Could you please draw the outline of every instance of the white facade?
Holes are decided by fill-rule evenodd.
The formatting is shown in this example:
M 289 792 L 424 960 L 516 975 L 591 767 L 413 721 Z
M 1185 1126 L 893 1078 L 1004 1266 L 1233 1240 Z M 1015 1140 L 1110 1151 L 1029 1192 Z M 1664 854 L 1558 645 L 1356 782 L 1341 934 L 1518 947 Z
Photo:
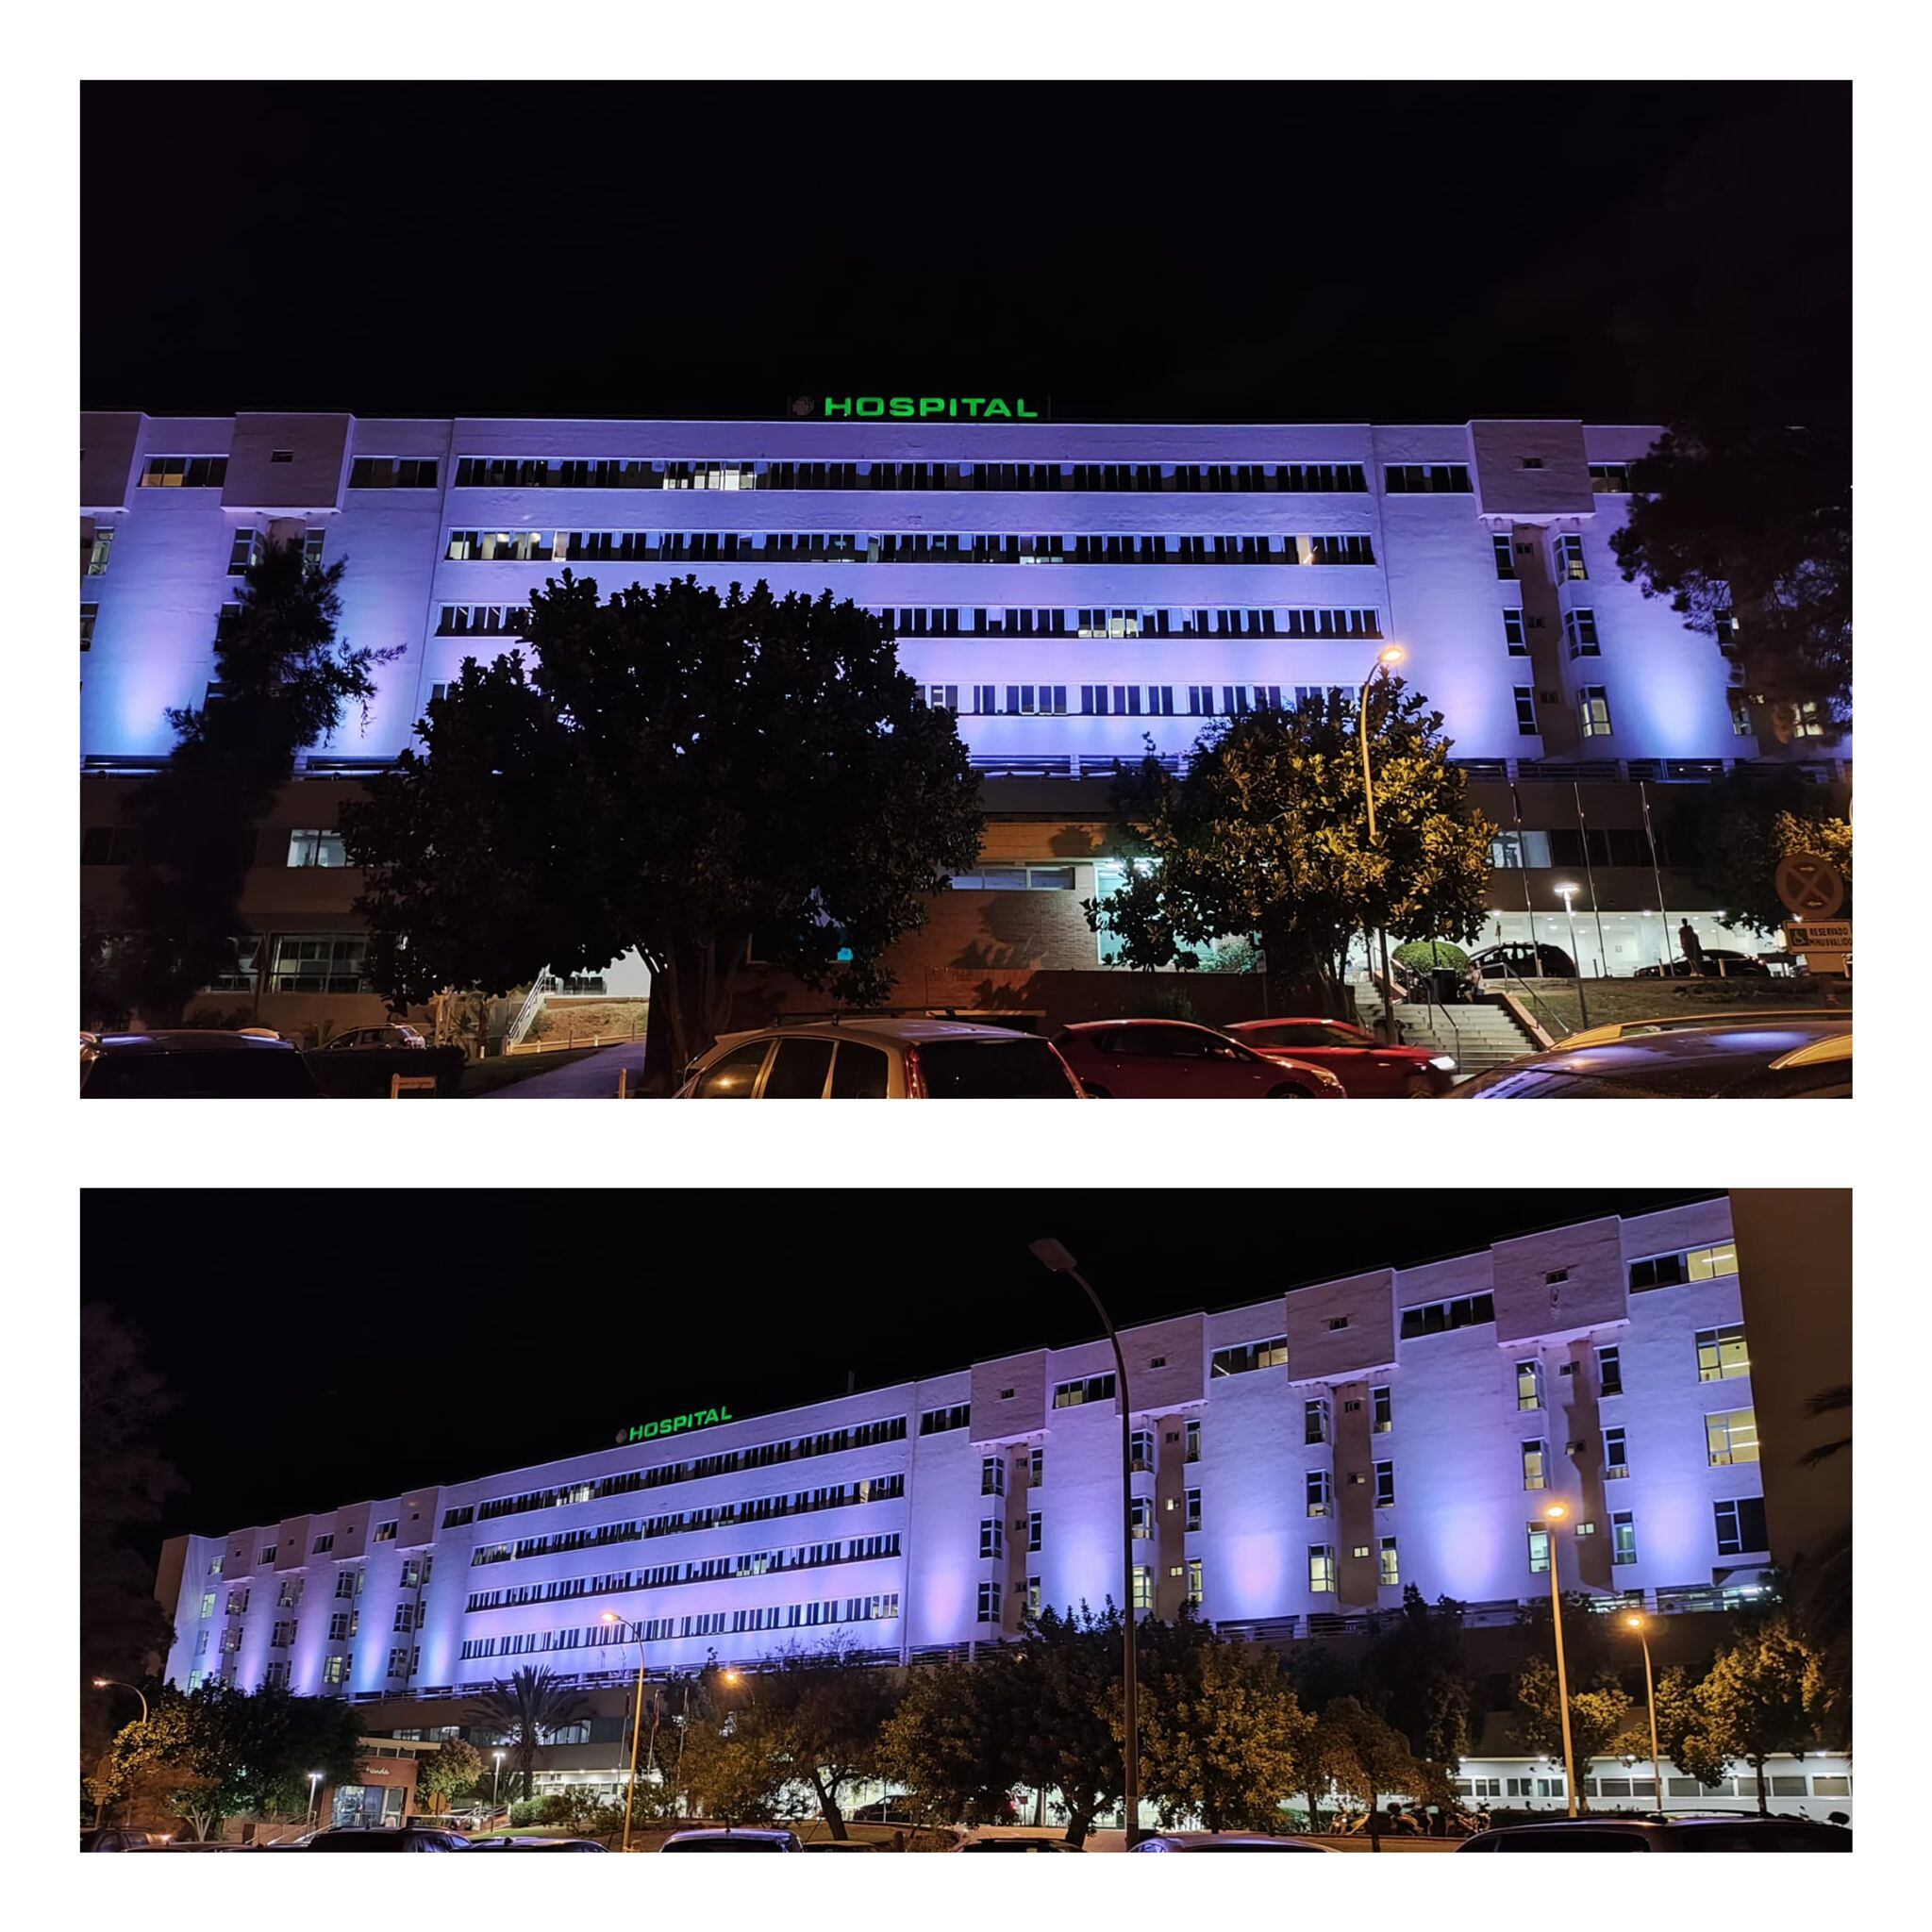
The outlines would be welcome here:
M 1548 1589 L 1531 1523 L 1555 1499 L 1592 1530 L 1557 1538 L 1563 1586 L 1641 1597 L 1659 1609 L 1710 1607 L 1756 1583 L 1765 1554 L 1748 1369 L 1727 1205 L 1716 1200 L 1638 1219 L 1567 1226 L 1441 1263 L 1303 1287 L 1237 1309 L 1147 1324 L 1125 1333 L 1145 1534 L 1134 1545 L 1148 1607 L 1171 1617 L 1191 1593 L 1218 1627 L 1267 1637 L 1307 1636 L 1399 1602 L 1406 1584 L 1499 1620 Z M 533 1661 L 591 1683 L 622 1680 L 642 1658 L 653 1672 L 741 1660 L 836 1633 L 887 1662 L 964 1646 L 1015 1630 L 1027 1602 L 1098 1605 L 1121 1594 L 1119 1417 L 1109 1386 L 1111 1353 L 1098 1342 L 1036 1352 L 752 1420 L 723 1420 L 498 1476 L 427 1489 L 172 1544 L 166 1573 L 181 1576 L 167 1677 L 185 1685 L 213 1674 L 368 1700 L 450 1695 Z M 1695 1277 L 1632 1291 L 1632 1274 Z
M 1457 755 L 1492 776 L 1697 777 L 1740 758 L 1807 755 L 1807 744 L 1765 745 L 1733 717 L 1726 663 L 1715 645 L 1620 576 L 1608 543 L 1624 509 L 1620 469 L 1648 447 L 1655 430 L 1546 421 L 1447 425 L 1098 425 L 1028 422 L 367 420 L 322 413 L 179 419 L 96 413 L 82 416 L 83 757 L 90 770 L 135 769 L 171 750 L 167 708 L 201 704 L 212 671 L 215 630 L 251 534 L 317 542 L 324 559 L 347 558 L 341 635 L 355 644 L 395 650 L 368 719 L 304 760 L 311 772 L 388 763 L 464 658 L 507 648 L 532 587 L 568 566 L 607 590 L 681 575 L 851 599 L 885 613 L 927 695 L 954 707 L 975 762 L 988 771 L 1072 773 L 1141 753 L 1143 736 L 1178 757 L 1212 718 L 1362 680 L 1391 640 L 1407 652 L 1401 674 L 1443 711 Z

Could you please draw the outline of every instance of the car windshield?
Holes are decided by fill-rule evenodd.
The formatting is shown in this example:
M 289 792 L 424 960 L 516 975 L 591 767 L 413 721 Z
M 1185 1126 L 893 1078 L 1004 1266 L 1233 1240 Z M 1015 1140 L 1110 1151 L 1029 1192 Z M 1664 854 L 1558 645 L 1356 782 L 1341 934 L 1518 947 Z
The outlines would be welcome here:
M 206 1050 L 179 1053 L 106 1053 L 92 1062 L 82 1088 L 85 1097 L 248 1097 L 252 1098 L 313 1097 L 315 1083 L 296 1051 L 243 1048 L 233 1051 Z
M 783 1840 L 741 1837 L 722 1837 L 718 1838 L 668 1841 L 660 1848 L 664 1852 L 689 1853 L 699 1852 L 774 1852 L 786 1850 Z
M 1016 1035 L 1010 1040 L 984 1039 L 921 1041 L 917 1048 L 919 1067 L 927 1097 L 1078 1097 L 1063 1064 L 1046 1040 Z
M 1361 1047 L 1371 1044 L 1363 1036 L 1339 1024 L 1325 1023 L 1286 1023 L 1256 1028 L 1247 1028 L 1239 1037 L 1249 1045 L 1257 1043 L 1279 1047 Z

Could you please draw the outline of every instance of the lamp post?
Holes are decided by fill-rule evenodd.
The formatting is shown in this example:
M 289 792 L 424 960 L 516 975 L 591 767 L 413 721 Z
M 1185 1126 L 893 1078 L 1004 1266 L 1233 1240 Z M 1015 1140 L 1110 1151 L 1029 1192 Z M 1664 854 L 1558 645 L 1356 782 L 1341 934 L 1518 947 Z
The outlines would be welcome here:
M 1652 1662 L 1647 1641 L 1647 1620 L 1641 1613 L 1630 1612 L 1623 1619 L 1625 1628 L 1637 1634 L 1641 1647 L 1645 1673 L 1646 1700 L 1650 1735 L 1655 1801 L 1659 1815 L 1663 1814 L 1665 1790 L 1660 1770 L 1660 1756 L 1656 1698 Z
M 1578 1791 L 1574 1760 L 1563 1640 L 1556 1527 L 1569 1515 L 1565 1505 L 1552 1503 L 1543 1512 L 1551 1589 L 1551 1602 L 1563 1759 L 1564 1763 L 1568 1816 L 1578 1816 Z
M 492 1751 L 492 1824 L 496 1812 L 499 1807 L 499 1794 L 501 1767 L 506 1754 L 502 1749 Z
M 1083 1291 L 1102 1322 L 1116 1360 L 1119 1408 L 1122 1429 L 1122 1513 L 1124 1588 L 1124 1814 L 1127 1847 L 1131 1850 L 1137 1841 L 1140 1803 L 1140 1773 L 1138 1722 L 1137 1640 L 1134 1594 L 1131 1409 L 1125 1360 L 1113 1324 L 1092 1286 L 1079 1274 L 1074 1258 L 1059 1241 L 1046 1238 L 1028 1244 L 1030 1253 L 1049 1271 L 1070 1276 Z
M 1588 1016 L 1587 1000 L 1580 966 L 1580 958 L 1574 915 L 1574 900 L 1578 889 L 1571 883 L 1557 885 L 1556 890 L 1564 901 L 1571 942 L 1571 955 L 1579 1006 L 1580 1027 L 1587 1030 L 1590 1024 Z
M 118 1680 L 102 1677 L 95 1677 L 91 1680 L 94 1688 L 103 1689 L 112 1687 L 131 1690 L 140 1701 L 142 1708 L 142 1722 L 143 1725 L 148 1722 L 149 1707 L 144 1694 L 138 1686 Z M 97 1827 L 102 1824 L 106 1810 L 106 1798 L 104 1791 L 97 1798 L 94 1823 Z M 112 1748 L 110 1744 L 108 1753 L 104 1753 L 101 1763 L 105 1765 Z M 97 1766 L 96 1777 L 99 1784 L 101 1767 Z
M 312 1825 L 318 1824 L 317 1806 L 319 1789 L 324 1774 L 319 1771 L 312 1771 L 307 1774 L 311 1785 L 308 1804 L 308 1822 Z
M 639 1654 L 638 1674 L 634 1701 L 633 1726 L 626 1799 L 623 1851 L 627 1854 L 630 1848 L 635 1789 L 638 1772 L 638 1755 L 645 1678 L 645 1657 L 641 1638 L 633 1635 L 630 1640 L 637 1642 Z M 634 1633 L 641 1629 L 641 1624 L 622 1619 L 614 1611 L 604 1611 L 599 1620 L 607 1625 L 622 1626 Z
M 1391 644 L 1381 651 L 1358 691 L 1358 727 L 1364 782 L 1368 843 L 1373 848 L 1377 844 L 1373 781 L 1369 747 L 1367 702 L 1369 689 L 1378 675 L 1385 676 L 1407 657 L 1403 647 Z M 1390 1044 L 1399 1043 L 1399 1031 L 1393 1011 L 1393 990 L 1390 975 L 1386 926 L 1379 933 L 1382 977 L 1385 1001 L 1384 1028 Z

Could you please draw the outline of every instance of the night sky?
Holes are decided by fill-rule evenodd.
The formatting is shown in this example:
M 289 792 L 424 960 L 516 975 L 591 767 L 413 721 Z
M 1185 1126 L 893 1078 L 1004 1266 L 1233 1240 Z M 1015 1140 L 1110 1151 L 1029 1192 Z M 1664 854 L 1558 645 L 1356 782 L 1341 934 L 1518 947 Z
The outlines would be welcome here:
M 83 91 L 83 406 L 172 414 L 301 408 L 384 415 L 778 416 L 799 392 L 1021 394 L 1063 421 L 1459 421 L 1485 415 L 1658 421 L 1686 387 L 1685 358 L 1723 369 L 1740 332 L 1778 332 L 1766 405 L 1807 422 L 1849 392 L 1850 85 L 1830 84 L 812 84 L 787 85 L 89 84 Z
M 1357 1191 L 90 1191 L 83 1195 L 82 1301 L 112 1304 L 176 1399 L 159 1445 L 185 1481 L 158 1534 L 211 1533 L 607 1447 L 620 1426 L 680 1407 L 727 1405 L 741 1418 L 842 1394 L 850 1370 L 859 1390 L 966 1367 L 976 1357 L 1091 1339 L 1098 1329 L 1078 1289 L 1043 1272 L 1026 1243 L 1049 1233 L 1068 1245 L 1119 1324 L 1258 1300 L 1300 1283 L 1463 1253 L 1513 1234 L 1601 1215 L 1644 1213 L 1718 1191 L 1429 1191 L 1403 1185 Z

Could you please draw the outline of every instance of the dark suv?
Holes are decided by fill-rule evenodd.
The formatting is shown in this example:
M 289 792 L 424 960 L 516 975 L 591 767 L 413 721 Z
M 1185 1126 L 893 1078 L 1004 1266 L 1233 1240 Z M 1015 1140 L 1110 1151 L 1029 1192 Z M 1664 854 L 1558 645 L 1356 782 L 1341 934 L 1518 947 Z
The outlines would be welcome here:
M 367 1853 L 441 1853 L 471 1849 L 469 1840 L 455 1831 L 411 1826 L 396 1828 L 341 1827 L 318 1832 L 305 1848 L 311 1852 Z
M 83 1042 L 80 1058 L 81 1097 L 254 1098 L 317 1097 L 317 1086 L 300 1052 L 287 1041 L 249 1032 L 185 1028 L 92 1036 Z
M 1491 1828 L 1456 1846 L 1457 1852 L 1849 1852 L 1854 1848 L 1851 1829 L 1797 1818 L 1727 1814 L 1669 1818 L 1607 1817 L 1552 1820 Z

